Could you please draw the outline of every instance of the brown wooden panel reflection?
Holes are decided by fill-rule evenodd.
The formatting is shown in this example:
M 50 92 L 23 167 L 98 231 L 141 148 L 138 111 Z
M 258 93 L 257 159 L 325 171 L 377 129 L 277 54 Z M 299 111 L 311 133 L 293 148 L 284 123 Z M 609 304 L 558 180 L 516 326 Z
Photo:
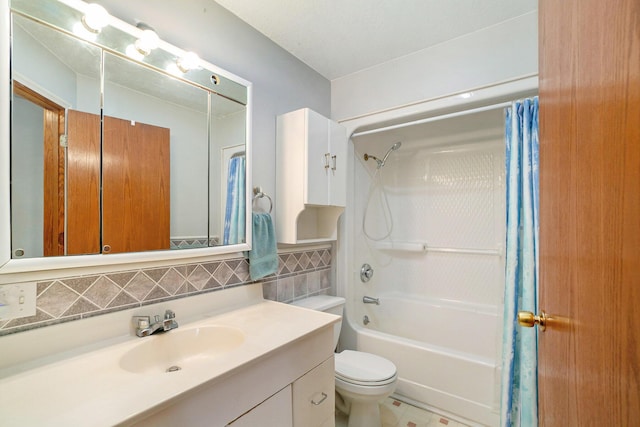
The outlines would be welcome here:
M 100 253 L 100 116 L 79 111 L 69 110 L 67 116 L 67 133 L 68 137 L 67 160 L 67 231 L 66 235 L 68 255 Z
M 103 244 L 110 247 L 109 253 L 129 252 L 168 249 L 170 244 L 170 129 L 109 117 L 104 117 L 103 164 Z

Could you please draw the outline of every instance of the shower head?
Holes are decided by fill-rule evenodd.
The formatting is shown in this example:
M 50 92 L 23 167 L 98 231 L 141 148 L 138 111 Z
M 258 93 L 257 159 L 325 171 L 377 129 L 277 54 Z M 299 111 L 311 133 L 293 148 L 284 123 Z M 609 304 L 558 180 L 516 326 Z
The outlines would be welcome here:
M 364 160 L 366 161 L 371 158 L 372 159 L 376 160 L 377 164 L 377 169 L 379 169 L 384 166 L 387 159 L 391 152 L 396 150 L 400 148 L 402 143 L 400 142 L 396 142 L 389 148 L 382 160 L 381 160 L 374 156 L 366 153 L 364 155 Z
M 381 162 L 380 167 L 384 165 L 387 159 L 391 152 L 396 150 L 400 148 L 402 143 L 401 142 L 397 142 L 393 144 L 386 153 Z

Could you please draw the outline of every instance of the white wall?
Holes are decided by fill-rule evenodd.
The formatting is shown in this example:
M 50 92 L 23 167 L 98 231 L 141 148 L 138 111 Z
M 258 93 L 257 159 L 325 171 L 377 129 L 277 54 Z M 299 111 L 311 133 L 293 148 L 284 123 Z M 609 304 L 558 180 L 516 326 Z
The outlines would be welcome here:
M 56 101 L 62 100 L 70 107 L 75 108 L 76 100 L 76 73 L 64 64 L 48 50 L 35 40 L 19 26 L 15 25 L 14 45 L 12 57 L 13 77 L 30 86 L 35 85 L 35 89 L 42 88 L 47 88 L 47 96 L 53 95 Z
M 400 58 L 332 81 L 331 86 L 331 117 L 335 120 L 343 120 L 453 93 L 469 90 L 537 72 L 537 12 L 532 12 L 502 23 Z

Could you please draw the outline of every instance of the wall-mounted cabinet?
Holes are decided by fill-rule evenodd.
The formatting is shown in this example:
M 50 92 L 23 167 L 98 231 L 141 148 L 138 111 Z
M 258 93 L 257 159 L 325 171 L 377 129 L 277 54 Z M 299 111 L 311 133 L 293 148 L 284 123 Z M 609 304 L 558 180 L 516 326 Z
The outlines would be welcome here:
M 346 202 L 346 168 L 347 140 L 346 129 L 339 124 L 307 108 L 303 108 L 277 117 L 276 156 L 277 166 L 276 170 L 277 200 L 276 231 L 280 243 L 293 244 L 337 240 L 337 220 L 342 213 Z

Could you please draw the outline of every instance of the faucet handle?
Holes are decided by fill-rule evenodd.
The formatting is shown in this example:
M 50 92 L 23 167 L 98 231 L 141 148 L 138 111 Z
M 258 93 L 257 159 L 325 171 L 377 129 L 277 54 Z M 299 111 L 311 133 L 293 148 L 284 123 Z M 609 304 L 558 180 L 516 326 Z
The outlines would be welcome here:
M 164 317 L 165 320 L 171 319 L 175 319 L 175 313 L 171 310 L 167 309 L 165 312 Z
M 148 316 L 134 316 L 133 319 L 135 326 L 139 329 L 144 329 L 149 327 L 150 325 L 150 317 Z
M 150 334 L 150 316 L 133 316 L 132 321 L 133 325 L 135 329 L 135 333 L 138 337 L 142 337 L 146 336 Z

